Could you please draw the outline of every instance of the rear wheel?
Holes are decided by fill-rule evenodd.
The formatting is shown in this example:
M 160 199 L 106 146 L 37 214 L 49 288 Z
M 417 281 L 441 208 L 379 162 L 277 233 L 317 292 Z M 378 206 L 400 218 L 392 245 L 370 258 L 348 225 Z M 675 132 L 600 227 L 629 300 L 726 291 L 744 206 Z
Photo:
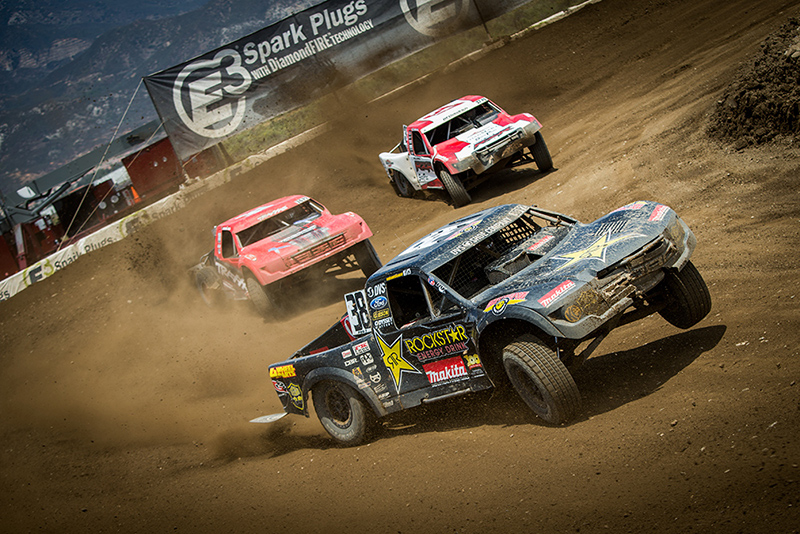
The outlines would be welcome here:
M 249 297 L 254 306 L 259 313 L 266 316 L 275 311 L 276 307 L 265 286 L 262 286 L 254 276 L 249 275 L 245 277 L 246 285 Z
M 407 179 L 403 174 L 397 171 L 393 170 L 392 173 L 392 183 L 398 195 L 405 198 L 412 198 L 415 192 L 413 187 Z
M 540 172 L 545 172 L 553 169 L 553 165 L 552 158 L 541 133 L 538 130 L 534 135 L 536 142 L 528 148 Z
M 354 254 L 359 267 L 362 271 L 364 275 L 368 278 L 378 270 L 382 265 L 380 260 L 376 252 L 369 239 L 367 239 L 357 244 L 354 248 Z
M 703 319 L 710 312 L 711 306 L 711 297 L 705 281 L 692 263 L 688 262 L 681 271 L 668 271 L 662 283 L 666 291 L 669 304 L 658 313 L 671 324 L 679 328 L 686 329 L 695 325 Z
M 351 446 L 361 443 L 367 436 L 371 414 L 359 395 L 349 386 L 340 382 L 327 381 L 316 384 L 312 390 L 313 402 L 318 417 L 322 425 L 332 438 L 341 444 Z
M 220 290 L 220 278 L 215 269 L 209 266 L 204 266 L 195 273 L 195 284 L 205 304 L 211 307 L 219 305 L 224 296 Z
M 446 190 L 452 199 L 454 207 L 458 208 L 470 203 L 471 201 L 471 197 L 456 174 L 456 176 L 451 175 L 445 168 L 440 171 L 440 178 Z
M 559 424 L 570 420 L 578 413 L 580 406 L 580 395 L 576 385 L 568 370 L 551 349 L 532 336 L 526 336 L 506 346 L 503 351 L 503 363 L 507 374 L 515 390 L 536 415 L 549 424 Z

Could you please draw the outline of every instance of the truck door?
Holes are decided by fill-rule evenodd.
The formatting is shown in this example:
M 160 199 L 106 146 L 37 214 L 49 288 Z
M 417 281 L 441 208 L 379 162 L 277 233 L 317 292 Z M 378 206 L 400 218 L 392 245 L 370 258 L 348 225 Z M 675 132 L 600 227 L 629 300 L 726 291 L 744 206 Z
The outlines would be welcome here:
M 431 149 L 424 135 L 418 129 L 409 129 L 407 133 L 407 142 L 409 157 L 420 185 L 423 185 L 437 179 L 434 169 L 433 164 Z
M 463 391 L 484 389 L 490 385 L 478 356 L 472 326 L 466 322 L 466 311 L 459 306 L 433 302 L 443 298 L 442 294 L 435 291 L 416 274 L 408 274 L 385 281 L 385 299 L 373 298 L 370 303 L 375 331 L 383 362 L 389 370 L 397 393 L 406 397 L 400 400 L 406 408 L 422 401 Z
M 239 267 L 239 252 L 238 243 L 235 235 L 230 228 L 225 227 L 218 230 L 215 254 L 216 259 L 215 263 L 220 274 L 226 281 L 225 283 L 231 283 L 240 289 L 245 290 L 245 285 Z

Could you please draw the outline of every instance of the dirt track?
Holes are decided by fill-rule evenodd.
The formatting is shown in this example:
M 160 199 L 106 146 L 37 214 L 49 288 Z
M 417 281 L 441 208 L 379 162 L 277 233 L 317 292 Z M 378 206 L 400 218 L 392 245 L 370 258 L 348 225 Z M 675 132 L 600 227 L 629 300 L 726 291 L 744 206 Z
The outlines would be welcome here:
M 413 532 L 473 532 L 514 530 L 553 532 L 798 532 L 800 528 L 800 420 L 798 280 L 800 147 L 785 142 L 737 151 L 709 140 L 704 133 L 711 111 L 743 61 L 759 50 L 759 42 L 800 11 L 798 1 L 674 0 L 632 2 L 605 1 L 377 105 L 354 105 L 331 133 L 277 158 L 121 242 L 94 253 L 0 305 L 0 436 L 0 531 L 118 532 Z M 329 326 L 343 311 L 339 295 L 362 282 L 357 278 L 331 281 L 307 296 L 287 320 L 264 322 L 243 303 L 221 311 L 204 308 L 183 274 L 209 246 L 213 224 L 275 196 L 299 192 L 315 196 L 335 212 L 355 210 L 372 225 L 377 252 L 387 259 L 420 236 L 459 215 L 507 202 L 535 203 L 588 221 L 637 198 L 656 200 L 674 207 L 695 231 L 699 242 L 694 261 L 710 286 L 714 303 L 711 315 L 691 331 L 676 330 L 657 315 L 613 333 L 575 377 L 585 406 L 576 422 L 556 429 L 539 424 L 513 396 L 473 396 L 413 411 L 391 420 L 376 441 L 354 449 L 334 448 L 315 419 L 287 418 L 273 427 L 247 424 L 247 419 L 281 410 L 265 371 Z M 544 176 L 523 166 L 472 192 L 474 203 L 455 211 L 442 202 L 396 198 L 375 156 L 393 145 L 402 125 L 449 99 L 469 93 L 486 94 L 511 112 L 531 111 L 541 120 L 557 170 Z

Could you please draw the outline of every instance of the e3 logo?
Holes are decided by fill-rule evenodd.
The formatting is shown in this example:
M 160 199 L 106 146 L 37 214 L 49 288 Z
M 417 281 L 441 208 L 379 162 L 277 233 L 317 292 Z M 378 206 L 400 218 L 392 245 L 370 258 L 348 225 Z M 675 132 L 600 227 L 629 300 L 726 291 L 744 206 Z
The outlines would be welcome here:
M 441 37 L 452 33 L 459 28 L 464 26 L 468 19 L 470 0 L 400 0 L 400 6 L 407 21 L 418 33 L 433 37 Z
M 173 88 L 173 103 L 177 113 L 185 125 L 196 134 L 209 138 L 220 138 L 230 135 L 241 125 L 246 109 L 246 98 L 241 94 L 251 87 L 252 77 L 248 70 L 242 66 L 241 54 L 233 50 L 222 50 L 211 59 L 201 60 L 187 65 L 176 78 Z

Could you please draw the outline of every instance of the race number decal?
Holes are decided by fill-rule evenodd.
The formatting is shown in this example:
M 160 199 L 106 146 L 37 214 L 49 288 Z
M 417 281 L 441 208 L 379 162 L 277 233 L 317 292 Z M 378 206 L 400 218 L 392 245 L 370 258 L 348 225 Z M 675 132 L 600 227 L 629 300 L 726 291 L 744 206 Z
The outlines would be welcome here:
M 348 315 L 354 336 L 359 336 L 368 333 L 370 329 L 370 314 L 367 301 L 364 290 L 349 293 L 344 296 Z

